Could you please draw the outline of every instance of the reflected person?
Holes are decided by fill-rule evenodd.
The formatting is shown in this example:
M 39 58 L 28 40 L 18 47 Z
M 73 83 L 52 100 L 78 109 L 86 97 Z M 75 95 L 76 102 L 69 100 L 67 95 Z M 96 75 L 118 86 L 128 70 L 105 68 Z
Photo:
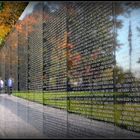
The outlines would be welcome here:
M 4 83 L 2 79 L 0 79 L 0 93 L 2 93 L 2 90 L 4 86 Z
M 8 87 L 8 94 L 11 95 L 12 93 L 13 82 L 12 78 L 9 78 L 8 81 L 7 85 Z

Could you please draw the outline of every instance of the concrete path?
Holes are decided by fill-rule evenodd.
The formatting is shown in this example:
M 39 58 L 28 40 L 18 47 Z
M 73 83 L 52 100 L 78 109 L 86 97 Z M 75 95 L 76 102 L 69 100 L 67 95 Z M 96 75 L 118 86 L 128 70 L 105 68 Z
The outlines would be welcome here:
M 57 138 L 55 139 L 62 138 L 93 138 L 91 139 L 98 138 L 140 138 L 140 134 L 129 131 L 116 127 L 112 124 L 97 121 L 89 119 L 86 118 L 82 116 L 69 113 L 63 110 L 57 109 L 32 102 L 12 96 L 7 95 L 5 94 L 1 94 L 0 97 L 0 138 L 46 138 L 44 139 L 51 138 Z

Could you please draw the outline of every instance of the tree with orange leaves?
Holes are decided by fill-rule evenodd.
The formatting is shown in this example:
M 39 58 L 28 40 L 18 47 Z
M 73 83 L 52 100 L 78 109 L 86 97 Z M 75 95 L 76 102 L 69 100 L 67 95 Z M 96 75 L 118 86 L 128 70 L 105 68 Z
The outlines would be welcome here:
M 0 14 L 0 43 L 4 43 L 3 42 L 5 38 L 14 26 L 17 21 L 19 17 L 23 11 L 27 4 L 27 2 L 12 2 L 14 3 L 8 2 L 1 2 L 0 5 L 0 11 L 1 9 Z

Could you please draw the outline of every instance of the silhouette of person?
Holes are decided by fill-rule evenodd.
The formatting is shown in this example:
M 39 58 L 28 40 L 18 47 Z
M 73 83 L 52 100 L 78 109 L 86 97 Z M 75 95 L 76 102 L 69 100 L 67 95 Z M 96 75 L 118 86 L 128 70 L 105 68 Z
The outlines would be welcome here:
M 8 94 L 11 95 L 12 93 L 13 82 L 12 78 L 9 78 L 8 81 L 7 85 L 8 87 Z
M 0 81 L 0 93 L 2 93 L 2 90 L 4 86 L 4 82 L 1 78 Z

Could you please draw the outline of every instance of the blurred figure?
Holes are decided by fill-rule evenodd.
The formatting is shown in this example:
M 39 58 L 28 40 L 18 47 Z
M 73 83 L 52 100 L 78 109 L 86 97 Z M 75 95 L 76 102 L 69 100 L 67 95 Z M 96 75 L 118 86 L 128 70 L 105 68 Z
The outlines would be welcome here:
M 4 82 L 0 77 L 0 92 L 1 94 L 4 86 Z
M 9 78 L 7 83 L 8 89 L 8 94 L 11 95 L 12 93 L 13 82 L 12 78 Z

